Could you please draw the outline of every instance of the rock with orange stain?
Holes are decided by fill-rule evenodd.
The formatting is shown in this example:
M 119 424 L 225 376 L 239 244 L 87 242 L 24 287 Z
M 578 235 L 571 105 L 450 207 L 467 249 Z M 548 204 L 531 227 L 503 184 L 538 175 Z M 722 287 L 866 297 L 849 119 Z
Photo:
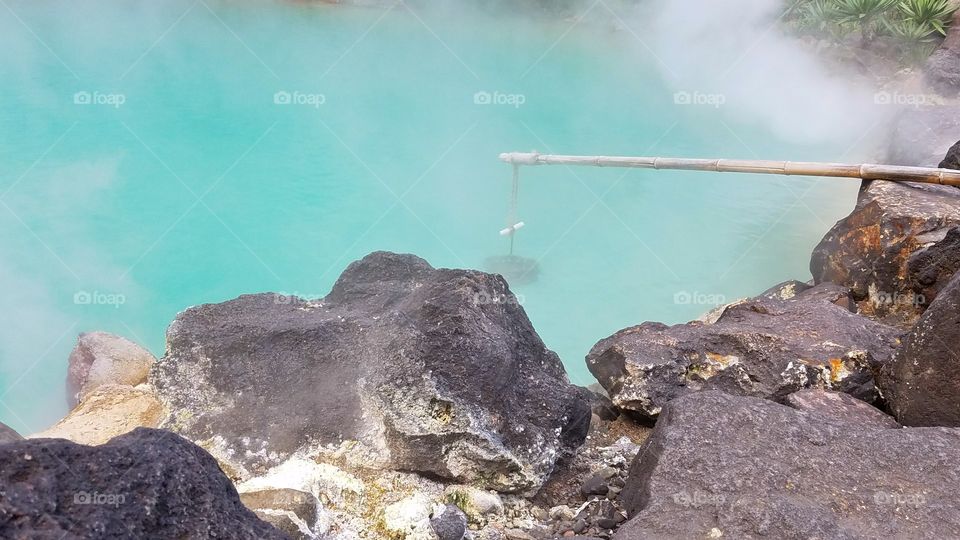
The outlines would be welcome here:
M 652 418 L 671 400 L 694 391 L 711 390 L 778 400 L 801 389 L 815 387 L 844 391 L 866 400 L 876 398 L 871 365 L 888 362 L 897 345 L 900 331 L 856 314 L 836 302 L 842 296 L 837 285 L 824 284 L 791 295 L 769 294 L 732 304 L 719 311 L 714 323 L 699 321 L 673 326 L 649 322 L 622 330 L 596 344 L 587 357 L 588 367 L 618 407 Z
M 853 212 L 834 226 L 815 249 L 811 261 L 811 271 L 817 283 L 832 282 L 850 288 L 863 313 L 880 318 L 895 316 L 910 323 L 926 308 L 949 277 L 959 268 L 960 257 L 944 259 L 941 255 L 958 241 L 948 233 L 960 224 L 960 189 L 948 186 L 920 185 L 876 181 L 865 185 Z

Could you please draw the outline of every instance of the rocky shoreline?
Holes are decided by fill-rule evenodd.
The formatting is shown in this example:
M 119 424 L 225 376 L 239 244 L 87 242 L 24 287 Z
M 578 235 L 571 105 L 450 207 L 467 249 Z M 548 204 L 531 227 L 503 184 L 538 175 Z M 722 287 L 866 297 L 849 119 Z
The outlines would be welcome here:
M 602 386 L 586 389 L 570 384 L 558 357 L 543 344 L 502 277 L 477 271 L 436 269 L 413 255 L 376 252 L 348 266 L 327 297 L 315 301 L 265 293 L 187 309 L 169 326 L 166 354 L 160 359 L 123 338 L 98 332 L 81 335 L 68 363 L 67 397 L 74 409 L 52 429 L 24 439 L 4 425 L 0 431 L 0 537 L 171 537 L 481 540 L 701 538 L 851 538 L 960 536 L 960 503 L 951 495 L 960 471 L 960 277 L 956 246 L 960 235 L 960 190 L 876 181 L 863 186 L 855 210 L 828 233 L 812 255 L 813 283 L 788 282 L 709 313 L 700 320 L 671 327 L 649 321 L 599 341 L 585 361 Z M 956 147 L 943 164 L 957 163 Z

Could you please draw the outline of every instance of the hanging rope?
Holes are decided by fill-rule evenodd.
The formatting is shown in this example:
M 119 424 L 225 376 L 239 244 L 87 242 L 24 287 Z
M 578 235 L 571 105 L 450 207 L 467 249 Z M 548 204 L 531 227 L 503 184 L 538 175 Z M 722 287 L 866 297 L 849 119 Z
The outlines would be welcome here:
M 517 218 L 519 190 L 519 177 L 520 165 L 515 163 L 513 166 L 512 188 L 510 202 L 510 207 L 507 226 L 511 229 L 510 236 L 510 248 L 509 253 L 512 257 L 514 253 L 514 241 L 518 223 Z

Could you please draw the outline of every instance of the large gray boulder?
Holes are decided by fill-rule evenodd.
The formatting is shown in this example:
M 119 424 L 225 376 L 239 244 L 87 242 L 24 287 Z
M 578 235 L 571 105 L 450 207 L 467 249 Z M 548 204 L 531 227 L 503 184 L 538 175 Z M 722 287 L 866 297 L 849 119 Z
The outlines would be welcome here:
M 34 439 L 0 445 L 0 537 L 15 539 L 157 539 L 182 538 L 280 539 L 287 537 L 259 519 L 242 505 L 236 490 L 211 456 L 192 443 L 170 432 L 140 428 L 98 447 L 84 446 L 61 439 Z
M 805 290 L 785 298 L 781 292 L 769 292 L 762 296 L 725 307 L 714 323 L 694 322 L 673 326 L 650 322 L 622 330 L 596 344 L 587 356 L 588 368 L 607 391 L 615 405 L 647 417 L 655 417 L 666 403 L 688 393 L 706 390 L 721 390 L 728 393 L 780 400 L 792 392 L 811 387 L 841 390 L 868 400 L 875 398 L 870 364 L 887 362 L 895 349 L 899 331 L 855 314 L 843 307 L 836 287 L 828 284 Z
M 650 438 L 645 442 L 631 468 L 623 495 L 632 519 L 619 529 L 614 540 L 683 539 L 691 538 L 794 539 L 960 538 L 960 501 L 955 494 L 960 481 L 960 430 L 943 428 L 891 429 L 796 410 L 770 401 L 704 391 L 675 400 L 664 409 Z
M 149 351 L 125 338 L 104 332 L 89 332 L 80 334 L 76 345 L 69 357 L 67 380 L 68 405 L 72 408 L 85 397 L 101 386 L 112 384 L 129 385 L 136 385 L 146 381 L 150 369 L 156 359 Z
M 536 490 L 551 472 L 557 459 L 581 445 L 589 428 L 590 408 L 583 391 L 569 384 L 558 356 L 546 348 L 501 276 L 466 270 L 435 269 L 416 256 L 377 252 L 349 266 L 326 297 L 316 302 L 271 294 L 247 295 L 225 303 L 193 307 L 178 315 L 167 333 L 168 350 L 149 378 L 172 414 L 164 425 L 213 450 L 240 480 L 258 473 L 307 447 L 353 447 L 355 442 L 370 453 L 368 465 L 411 471 L 505 491 Z
M 960 426 L 960 274 L 957 274 L 903 340 L 903 344 L 890 363 L 882 367 L 877 377 L 882 393 L 894 415 L 900 423 L 909 426 Z
M 960 189 L 948 186 L 912 184 L 875 181 L 866 184 L 852 213 L 834 226 L 815 249 L 811 259 L 811 271 L 817 283 L 831 282 L 851 288 L 864 313 L 881 318 L 901 314 L 910 322 L 929 304 L 952 272 L 943 269 L 951 263 L 935 255 L 947 251 L 956 241 L 947 234 L 960 224 Z M 930 260 L 944 262 L 939 267 Z

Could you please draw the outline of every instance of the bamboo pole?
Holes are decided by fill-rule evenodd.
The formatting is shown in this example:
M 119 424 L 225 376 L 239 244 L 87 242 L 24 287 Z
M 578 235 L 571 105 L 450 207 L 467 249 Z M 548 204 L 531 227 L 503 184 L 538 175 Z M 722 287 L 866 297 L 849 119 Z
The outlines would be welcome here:
M 513 152 L 500 154 L 501 160 L 514 165 L 559 165 L 659 169 L 767 174 L 849 178 L 856 179 L 939 184 L 960 187 L 960 170 L 936 168 L 865 164 L 858 165 L 831 163 L 754 160 L 700 159 L 650 157 L 549 155 Z

